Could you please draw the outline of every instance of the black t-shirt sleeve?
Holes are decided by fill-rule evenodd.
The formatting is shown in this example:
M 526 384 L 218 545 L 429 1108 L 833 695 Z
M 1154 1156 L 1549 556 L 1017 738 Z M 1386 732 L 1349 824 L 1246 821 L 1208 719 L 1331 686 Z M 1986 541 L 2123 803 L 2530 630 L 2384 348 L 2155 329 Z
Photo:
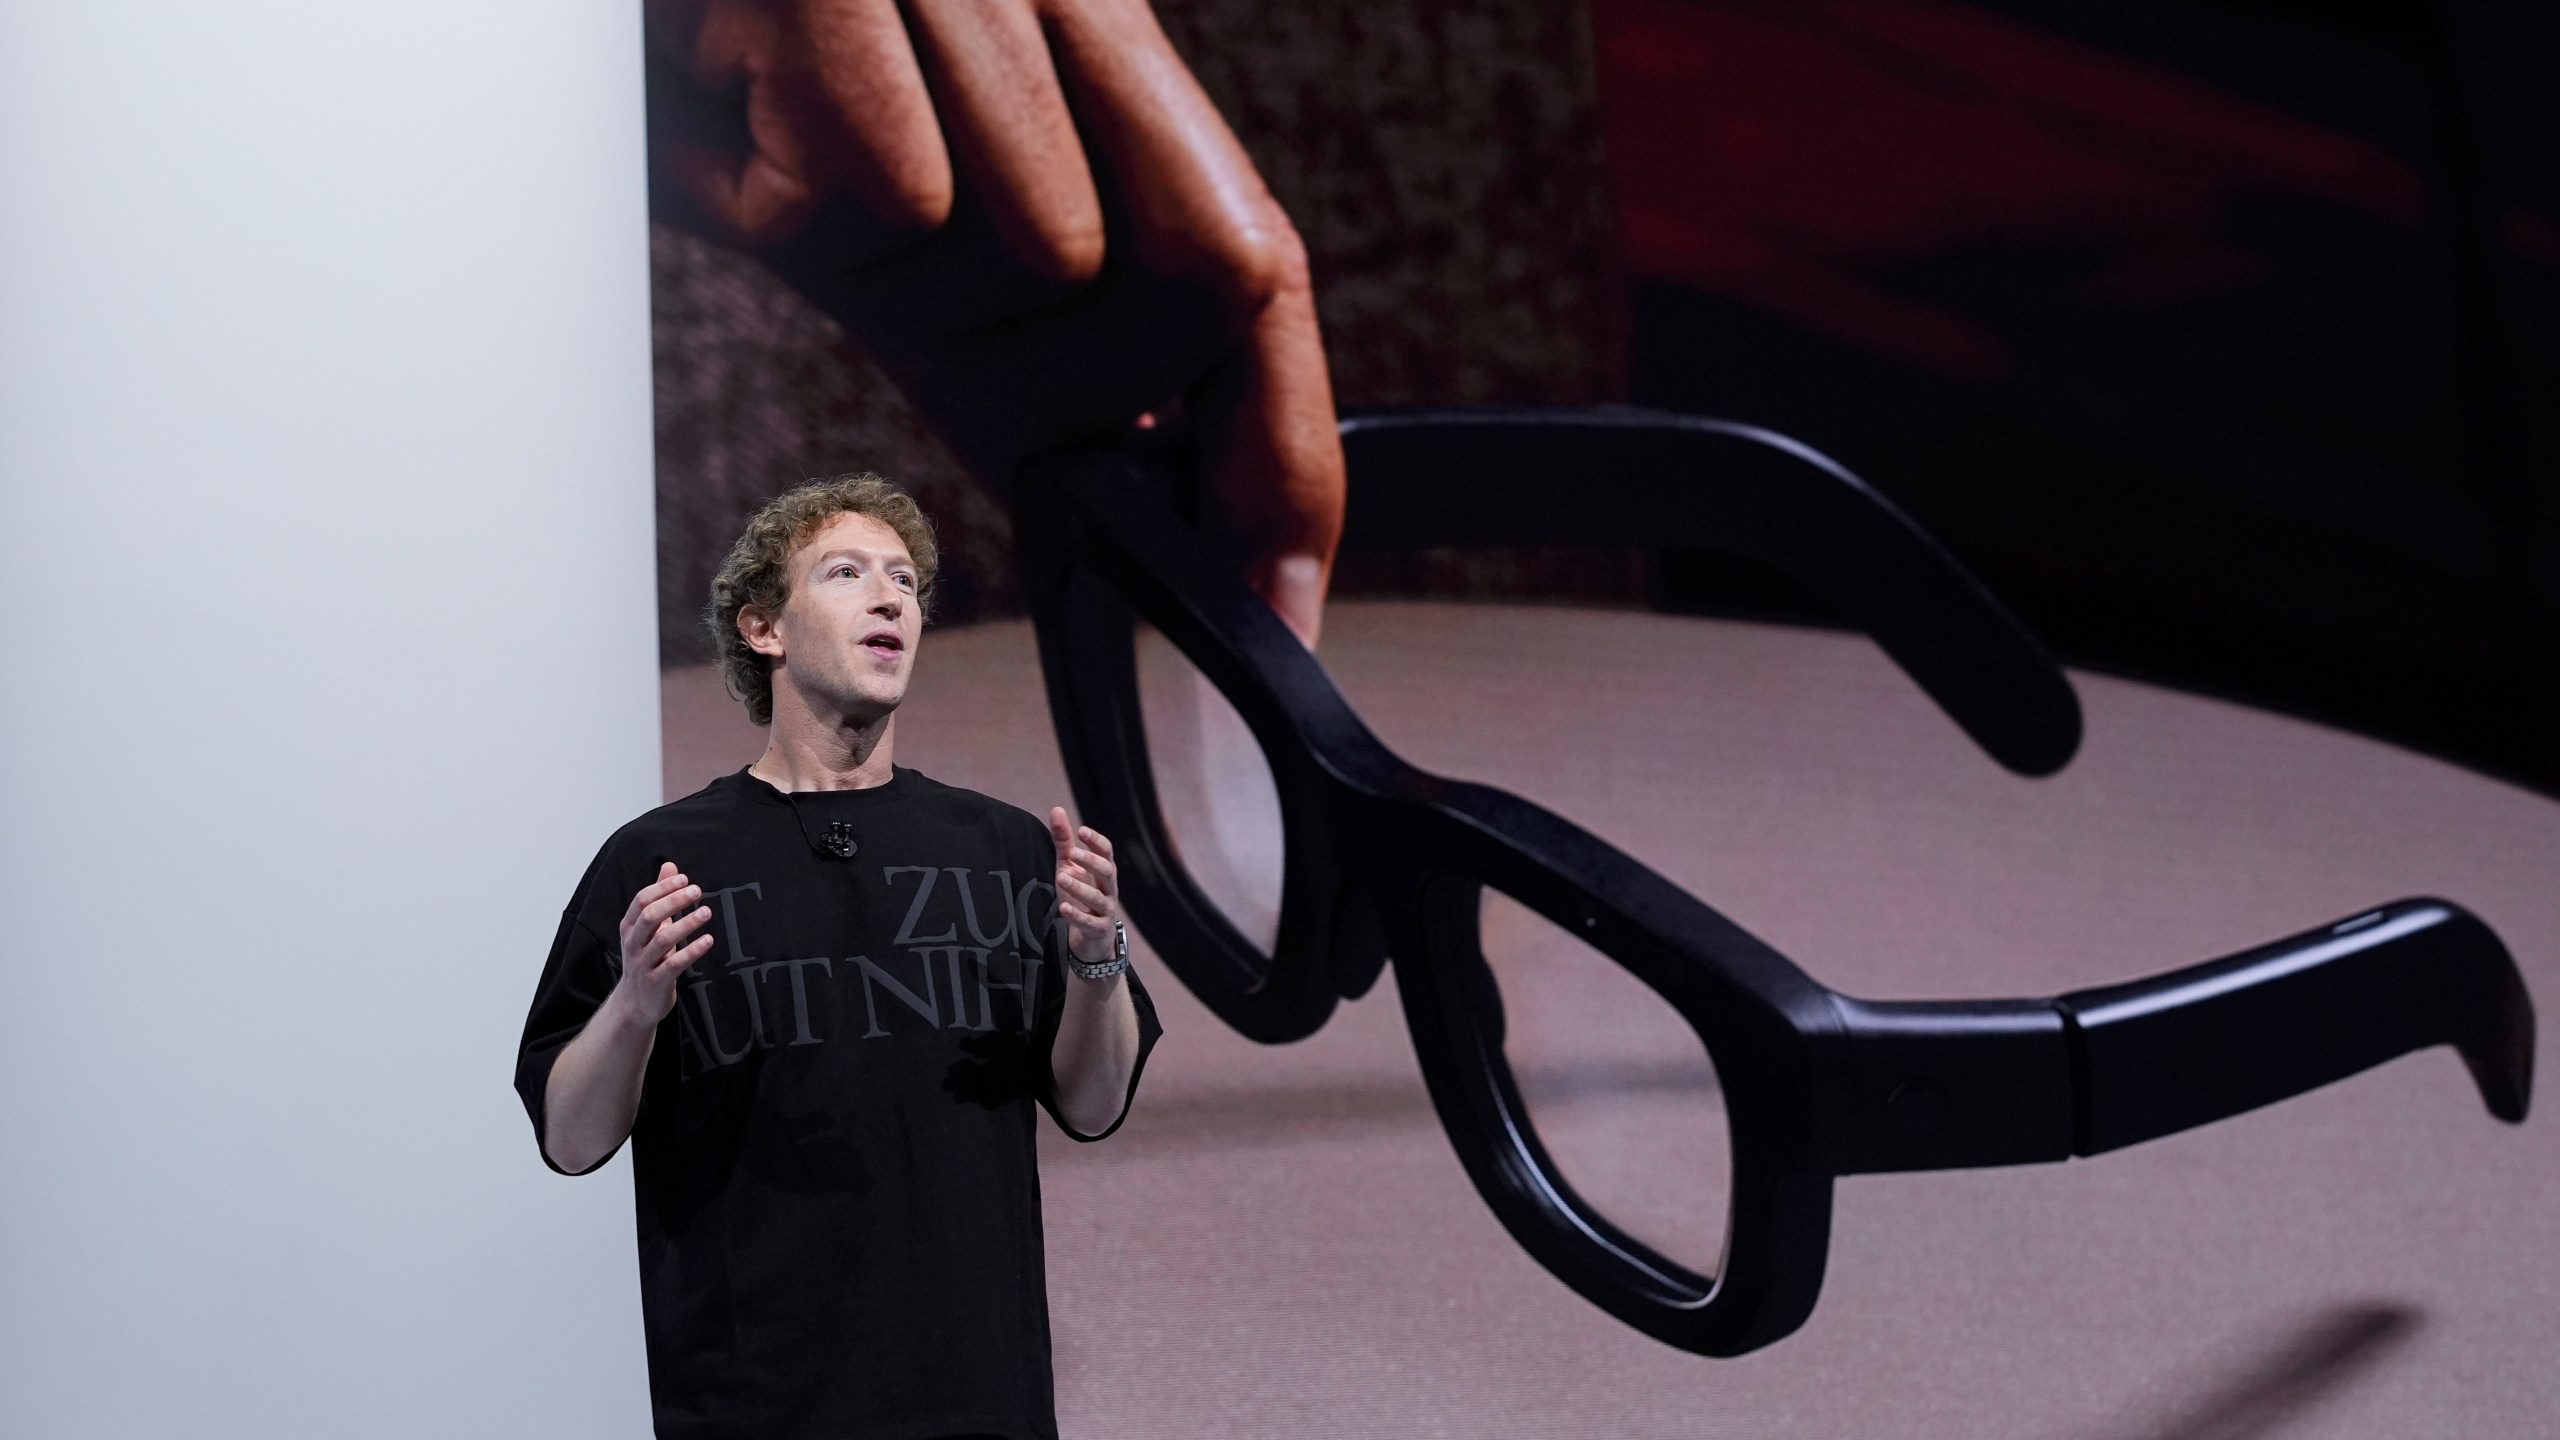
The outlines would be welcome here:
M 592 864 L 564 912 L 529 1011 L 520 1047 L 514 1083 L 531 1121 L 537 1146 L 547 1166 L 571 1174 L 552 1162 L 547 1150 L 546 1099 L 548 1080 L 559 1053 L 582 1031 L 619 979 L 618 944 L 610 938 L 629 896 L 613 899 L 608 847 Z M 611 1159 L 610 1150 L 590 1171 Z
M 1059 1111 L 1056 1098 L 1057 1085 L 1051 1061 L 1069 987 L 1079 983 L 1067 968 L 1068 951 L 1065 928 L 1059 917 L 1054 889 L 1045 879 L 1040 886 L 1050 894 L 1040 933 L 1041 973 L 1050 980 L 1041 987 L 1034 1050 L 1038 1058 L 1037 1097 L 1060 1131 L 1072 1139 L 1088 1143 L 1109 1137 L 1125 1122 L 1147 1060 L 1163 1031 L 1154 1006 L 1133 964 L 1124 979 L 1138 1019 L 1139 1045 L 1119 1112 L 1105 1130 L 1089 1135 L 1075 1130 Z M 1038 836 L 1039 874 L 1055 874 L 1056 846 L 1045 825 L 1033 820 Z

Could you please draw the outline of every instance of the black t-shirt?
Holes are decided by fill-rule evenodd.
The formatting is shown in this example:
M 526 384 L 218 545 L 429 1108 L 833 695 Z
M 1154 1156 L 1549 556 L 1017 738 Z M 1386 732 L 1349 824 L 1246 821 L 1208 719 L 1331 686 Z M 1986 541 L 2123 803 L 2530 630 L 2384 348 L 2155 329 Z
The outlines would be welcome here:
M 670 860 L 704 891 L 714 943 L 680 983 L 677 1008 L 659 1027 L 632 1139 L 644 1315 L 657 1433 L 666 1440 L 1055 1435 L 1033 1104 L 1051 1105 L 1049 1055 L 1069 982 L 1055 910 L 1053 843 L 1043 822 L 1006 804 L 900 769 L 875 789 L 785 794 L 742 771 L 627 824 L 602 847 L 568 907 L 528 1017 L 516 1080 L 540 1141 L 550 1066 L 611 989 L 618 971 L 618 925 L 632 898 Z M 1133 973 L 1143 1061 L 1160 1028 Z M 837 825 L 855 844 L 849 860 L 820 852 Z

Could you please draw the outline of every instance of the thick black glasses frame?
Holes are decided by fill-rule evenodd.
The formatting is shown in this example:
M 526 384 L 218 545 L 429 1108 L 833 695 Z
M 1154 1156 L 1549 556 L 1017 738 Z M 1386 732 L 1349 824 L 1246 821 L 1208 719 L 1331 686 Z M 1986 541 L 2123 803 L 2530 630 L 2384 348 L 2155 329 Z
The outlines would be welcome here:
M 1389 956 L 1434 1105 L 1474 1184 L 1521 1245 L 1587 1298 L 1650 1335 L 1697 1354 L 1738 1355 L 1788 1335 L 1809 1315 L 1823 1278 L 1835 1176 L 2035 1162 L 2091 1155 L 2234 1115 L 2437 1043 L 2457 1047 L 2492 1115 L 2520 1122 L 2528 1105 L 2535 1021 L 2520 975 L 2491 929 L 2448 901 L 2404 900 L 2249 951 L 2126 984 L 2047 999 L 1875 1003 L 1834 993 L 1713 909 L 1564 818 L 1503 791 L 1420 772 L 1385 749 L 1202 529 L 1185 521 L 1192 465 L 1181 449 L 1120 446 L 1053 455 L 1024 469 L 1017 533 L 1054 717 L 1077 803 L 1118 844 L 1126 907 L 1167 964 L 1220 1016 L 1248 1036 L 1275 1043 L 1313 1033 L 1340 999 L 1364 994 Z M 1692 546 L 1735 553 L 1788 574 L 1869 634 L 1996 760 L 2024 774 L 2052 772 L 2076 750 L 2081 719 L 2068 682 L 2028 634 L 1920 530 L 1842 467 L 1785 437 L 1726 422 L 1621 409 L 1412 412 L 1345 421 L 1353 495 L 1346 550 L 1477 544 Z M 1725 1254 L 1712 1278 L 1687 1270 L 1621 1230 L 1577 1195 L 1543 1149 L 1502 1055 L 1504 1010 L 1476 934 L 1481 890 L 1491 885 L 1603 952 L 1681 1011 L 1716 1063 L 1734 1152 Z M 1181 867 L 1154 793 L 1137 682 L 1133 624 L 1143 617 L 1232 703 L 1264 750 L 1280 801 L 1286 849 L 1279 932 L 1268 956 L 1242 936 Z

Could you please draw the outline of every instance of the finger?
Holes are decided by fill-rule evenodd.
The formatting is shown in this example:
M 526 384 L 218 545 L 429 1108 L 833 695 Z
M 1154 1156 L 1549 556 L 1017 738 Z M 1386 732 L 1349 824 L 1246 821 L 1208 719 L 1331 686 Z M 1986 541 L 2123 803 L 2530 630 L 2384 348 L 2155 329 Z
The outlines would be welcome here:
M 700 886 L 687 882 L 661 890 L 656 898 L 643 908 L 642 917 L 652 923 L 689 905 L 700 897 Z
M 1116 865 L 1105 857 L 1088 855 L 1080 863 L 1083 879 L 1105 894 L 1116 894 Z
M 953 191 L 950 161 L 932 103 L 896 0 L 785 0 L 796 17 L 807 68 L 785 67 L 784 76 L 814 82 L 810 113 L 791 117 L 829 144 L 815 168 L 830 185 L 841 183 L 874 216 L 928 230 L 948 219 Z M 795 86 L 784 106 L 796 107 L 801 98 Z
M 1074 861 L 1083 878 L 1108 892 L 1116 878 L 1116 863 L 1106 856 L 1080 847 L 1074 854 Z
M 699 906 L 689 912 L 671 917 L 660 924 L 657 932 L 669 949 L 702 928 L 710 919 L 711 911 L 709 906 Z
M 982 208 L 1007 257 L 1043 280 L 1066 285 L 1084 284 L 1097 274 L 1103 261 L 1104 223 L 1100 199 L 1036 13 L 1024 0 L 908 0 L 918 54 L 966 201 Z
M 708 907 L 701 907 L 697 911 L 658 923 L 638 952 L 644 968 L 657 964 L 689 935 L 700 928 L 709 917 Z
M 1087 296 L 959 347 L 933 372 L 910 377 L 922 410 L 979 474 L 1002 479 L 1023 455 L 1074 435 L 1112 428 L 1179 394 L 1209 371 L 1271 302 L 1294 266 L 1303 267 L 1302 249 L 1242 149 L 1171 47 L 1143 0 L 1094 0 L 1052 12 L 1058 73 L 1094 158 L 1116 262 Z M 951 381 L 964 374 L 970 391 L 1001 400 L 971 403 Z
M 1062 875 L 1057 885 L 1063 909 L 1070 903 L 1095 917 L 1106 919 L 1111 915 L 1113 908 L 1110 897 L 1085 881 Z
M 661 972 L 672 974 L 680 974 L 709 951 L 714 938 L 705 934 L 668 954 L 658 967 Z
M 698 885 L 687 884 L 681 889 L 663 895 L 642 910 L 639 919 L 641 924 L 654 926 L 701 899 L 701 891 Z
M 783 103 L 788 84 L 777 84 L 777 72 L 783 69 L 789 40 L 777 14 L 762 6 L 716 0 L 703 9 L 686 68 L 696 110 L 715 109 L 717 96 L 743 89 L 743 132 L 722 136 L 718 144 L 699 137 L 681 139 L 671 146 L 671 162 L 678 184 L 717 227 L 735 238 L 762 242 L 796 231 L 815 204 L 816 193 L 803 152 L 803 136 Z
M 1093 889 L 1091 880 L 1079 869 L 1072 867 L 1060 867 L 1054 879 L 1060 901 L 1063 905 L 1072 900 L 1080 888 L 1087 891 Z
M 1049 814 L 1049 827 L 1054 846 L 1062 864 L 1066 864 L 1074 847 L 1072 826 L 1067 811 L 1062 807 L 1053 806 Z
M 1222 276 L 1260 269 L 1267 228 L 1277 212 L 1247 155 L 1164 34 L 1146 0 L 1086 0 L 1052 9 L 1059 76 L 1101 163 L 1110 204 L 1127 218 L 1134 259 L 1168 274 Z
M 671 862 L 662 862 L 657 878 L 634 893 L 623 921 L 625 927 L 638 922 L 644 909 L 651 903 L 668 892 L 671 882 L 679 882 L 682 878 Z
M 894 0 L 794 0 L 778 5 L 751 0 L 711 0 L 697 35 L 691 69 L 696 84 L 713 92 L 744 86 L 748 145 L 730 153 L 694 147 L 677 155 L 677 174 L 695 201 L 720 225 L 752 243 L 779 240 L 796 231 L 826 196 L 841 192 L 876 219 L 918 233 L 932 230 L 948 219 L 952 192 L 950 163 L 922 76 Z
M 1319 638 L 1324 600 L 1343 523 L 1346 499 L 1346 469 L 1312 292 L 1300 266 L 1253 325 L 1248 343 L 1223 361 L 1192 394 L 1210 490 L 1223 523 L 1247 543 L 1247 582 L 1310 650 Z
M 1107 836 L 1089 826 L 1078 827 L 1077 834 L 1087 848 L 1107 859 L 1113 855 L 1113 848 Z

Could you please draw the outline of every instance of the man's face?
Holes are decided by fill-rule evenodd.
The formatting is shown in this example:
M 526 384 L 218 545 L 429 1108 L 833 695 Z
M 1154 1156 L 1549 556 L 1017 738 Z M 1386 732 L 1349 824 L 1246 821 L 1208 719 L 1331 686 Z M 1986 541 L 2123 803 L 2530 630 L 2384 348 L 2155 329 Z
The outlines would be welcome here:
M 777 692 L 793 687 L 820 718 L 865 722 L 889 714 L 902 701 L 921 628 L 917 570 L 905 545 L 887 524 L 862 514 L 844 513 L 833 518 L 793 552 L 788 569 L 789 592 L 781 613 L 762 625 L 749 621 L 743 628 L 754 648 L 774 658 L 773 681 Z

